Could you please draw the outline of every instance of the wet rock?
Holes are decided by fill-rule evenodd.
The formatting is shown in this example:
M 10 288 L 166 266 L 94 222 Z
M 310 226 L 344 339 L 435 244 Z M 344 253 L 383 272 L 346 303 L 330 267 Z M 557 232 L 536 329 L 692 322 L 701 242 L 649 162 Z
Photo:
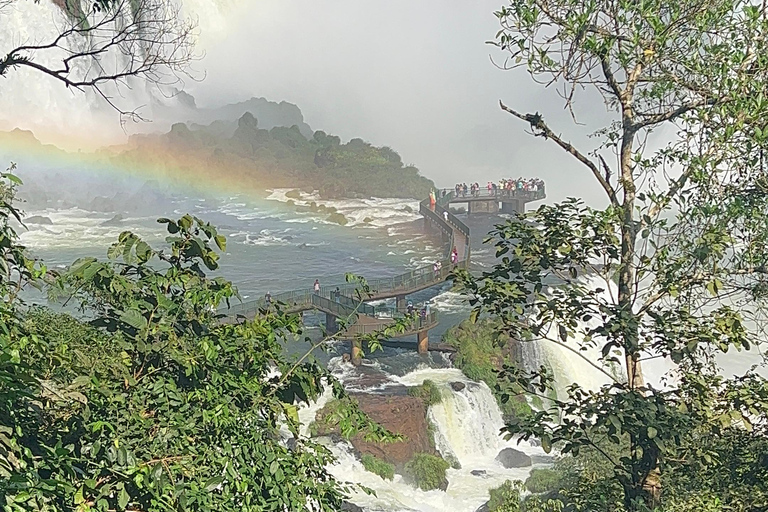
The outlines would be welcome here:
M 477 508 L 475 512 L 488 512 L 490 511 L 488 502 L 485 503 L 478 508 Z
M 532 465 L 531 457 L 521 451 L 510 448 L 503 448 L 496 457 L 495 460 L 501 463 L 506 468 L 512 468 L 527 467 Z
M 487 476 L 487 471 L 485 470 L 472 470 L 471 473 L 474 476 L 480 477 L 484 477 Z
M 49 225 L 54 225 L 51 219 L 47 217 L 43 216 L 31 216 L 24 219 L 25 224 Z
M 450 385 L 453 390 L 458 392 L 464 389 L 466 386 L 464 383 L 456 381 L 457 382 L 451 382 Z
M 120 224 L 124 219 L 122 215 L 120 214 L 116 214 L 110 219 L 102 223 L 101 225 L 105 226 L 109 226 L 120 225 Z
M 416 453 L 425 453 L 437 455 L 429 428 L 427 417 L 427 409 L 422 400 L 416 397 L 406 396 L 379 395 L 362 393 L 351 394 L 358 402 L 361 410 L 367 414 L 371 419 L 391 431 L 406 436 L 403 441 L 392 443 L 377 443 L 365 441 L 362 436 L 358 435 L 351 440 L 353 447 L 363 454 L 369 454 L 394 465 L 401 466 L 413 458 Z
M 343 503 L 342 501 L 341 511 L 348 512 L 364 512 L 363 508 L 357 505 L 350 502 L 344 501 Z

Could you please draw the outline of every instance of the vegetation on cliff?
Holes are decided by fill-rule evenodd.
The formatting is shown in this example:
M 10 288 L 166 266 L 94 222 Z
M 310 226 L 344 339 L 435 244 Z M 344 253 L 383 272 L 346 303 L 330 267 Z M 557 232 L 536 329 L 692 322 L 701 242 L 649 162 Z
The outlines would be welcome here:
M 361 459 L 361 463 L 366 470 L 377 475 L 386 480 L 393 480 L 395 472 L 395 467 L 394 465 L 381 460 L 374 456 L 369 454 L 362 454 Z
M 432 380 L 427 379 L 420 385 L 408 388 L 408 394 L 421 399 L 427 406 L 438 404 L 442 401 L 442 395 L 439 388 Z
M 519 363 L 515 359 L 513 340 L 499 332 L 500 322 L 489 318 L 484 318 L 476 321 L 466 320 L 448 330 L 444 335 L 443 340 L 457 349 L 453 361 L 454 366 L 460 369 L 469 379 L 485 382 L 489 387 L 496 398 L 506 422 L 520 417 L 528 417 L 533 413 L 526 399 L 524 390 L 518 386 L 508 386 L 497 377 L 505 362 L 513 365 Z
M 419 488 L 425 491 L 436 489 L 445 489 L 447 486 L 446 471 L 451 465 L 440 457 L 434 455 L 423 453 L 418 453 L 405 466 L 406 475 L 413 480 L 414 484 Z
M 247 111 L 239 120 L 233 134 L 203 127 L 193 130 L 183 124 L 176 124 L 166 135 L 134 137 L 131 146 L 115 157 L 116 161 L 133 165 L 151 166 L 161 172 L 175 173 L 177 168 L 186 168 L 188 173 L 216 175 L 218 179 L 236 183 L 241 187 L 262 190 L 267 187 L 299 188 L 309 193 L 317 189 L 323 198 L 363 197 L 375 196 L 384 197 L 425 198 L 434 185 L 432 181 L 420 175 L 416 167 L 404 164 L 399 154 L 389 147 L 376 147 L 357 137 L 343 144 L 339 137 L 317 131 L 307 139 L 297 126 L 287 127 L 277 126 L 268 130 L 259 128 L 258 120 Z

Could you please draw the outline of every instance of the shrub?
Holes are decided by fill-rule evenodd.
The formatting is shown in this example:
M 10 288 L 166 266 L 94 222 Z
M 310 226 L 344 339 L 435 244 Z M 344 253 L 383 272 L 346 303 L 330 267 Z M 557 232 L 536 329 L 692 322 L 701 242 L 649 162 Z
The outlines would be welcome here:
M 561 476 L 556 470 L 541 468 L 534 468 L 525 482 L 525 488 L 532 493 L 543 493 L 557 490 L 561 481 Z
M 521 509 L 521 503 L 520 494 L 523 488 L 521 481 L 514 481 L 507 480 L 500 486 L 489 491 L 490 497 L 487 506 L 489 512 L 519 512 Z
M 442 401 L 442 396 L 440 390 L 434 382 L 428 379 L 421 384 L 421 385 L 408 388 L 408 395 L 419 398 L 428 406 L 437 404 Z
M 375 474 L 386 480 L 393 480 L 394 474 L 394 465 L 386 462 L 370 454 L 362 454 L 361 461 L 365 470 Z
M 426 491 L 445 487 L 447 485 L 446 470 L 451 466 L 448 462 L 437 456 L 424 453 L 417 453 L 412 460 L 407 463 L 405 467 L 406 473 L 411 477 L 418 488 Z

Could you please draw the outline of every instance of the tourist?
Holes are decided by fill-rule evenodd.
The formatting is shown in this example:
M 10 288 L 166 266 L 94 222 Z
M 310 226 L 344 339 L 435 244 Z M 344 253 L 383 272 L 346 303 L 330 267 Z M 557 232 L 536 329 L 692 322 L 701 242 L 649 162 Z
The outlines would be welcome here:
M 340 288 L 337 286 L 333 294 L 335 302 L 339 303 L 340 301 Z
M 436 201 L 434 190 L 431 190 L 429 196 L 430 209 L 434 211 L 435 207 Z
M 428 299 L 425 303 L 425 310 L 426 316 L 429 316 L 431 307 L 430 306 L 430 302 Z
M 408 315 L 413 315 L 414 311 L 414 306 L 412 302 L 413 301 L 408 301 L 406 309 Z
M 270 292 L 268 291 L 265 295 L 265 302 L 267 307 L 269 308 L 271 304 L 272 297 Z
M 427 312 L 426 307 L 422 307 L 421 311 L 420 312 L 420 326 L 422 326 L 426 324 L 426 319 L 427 315 L 426 310 Z
M 434 278 L 437 279 L 438 279 L 439 275 L 439 265 L 438 267 L 439 262 L 435 262 L 433 265 L 433 270 Z
M 456 247 L 454 246 L 451 252 L 450 258 L 451 264 L 455 266 L 458 262 L 458 252 Z
M 319 295 L 321 290 L 321 287 L 318 279 L 316 279 L 314 283 L 313 290 L 314 288 L 314 293 Z
M 443 216 L 445 221 L 448 222 L 449 218 L 449 214 L 447 210 L 444 210 L 443 212 Z

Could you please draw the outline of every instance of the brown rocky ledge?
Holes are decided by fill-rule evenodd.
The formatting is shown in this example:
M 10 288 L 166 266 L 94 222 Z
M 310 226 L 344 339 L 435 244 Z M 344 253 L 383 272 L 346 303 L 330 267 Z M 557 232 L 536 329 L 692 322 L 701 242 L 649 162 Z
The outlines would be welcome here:
M 392 443 L 377 443 L 365 441 L 361 435 L 355 436 L 351 441 L 354 448 L 363 454 L 369 454 L 400 467 L 413 458 L 414 454 L 421 453 L 437 454 L 427 418 L 427 408 L 422 400 L 416 397 L 409 396 L 356 393 L 351 395 L 357 400 L 361 409 L 373 420 L 392 432 L 407 436 L 404 441 Z

